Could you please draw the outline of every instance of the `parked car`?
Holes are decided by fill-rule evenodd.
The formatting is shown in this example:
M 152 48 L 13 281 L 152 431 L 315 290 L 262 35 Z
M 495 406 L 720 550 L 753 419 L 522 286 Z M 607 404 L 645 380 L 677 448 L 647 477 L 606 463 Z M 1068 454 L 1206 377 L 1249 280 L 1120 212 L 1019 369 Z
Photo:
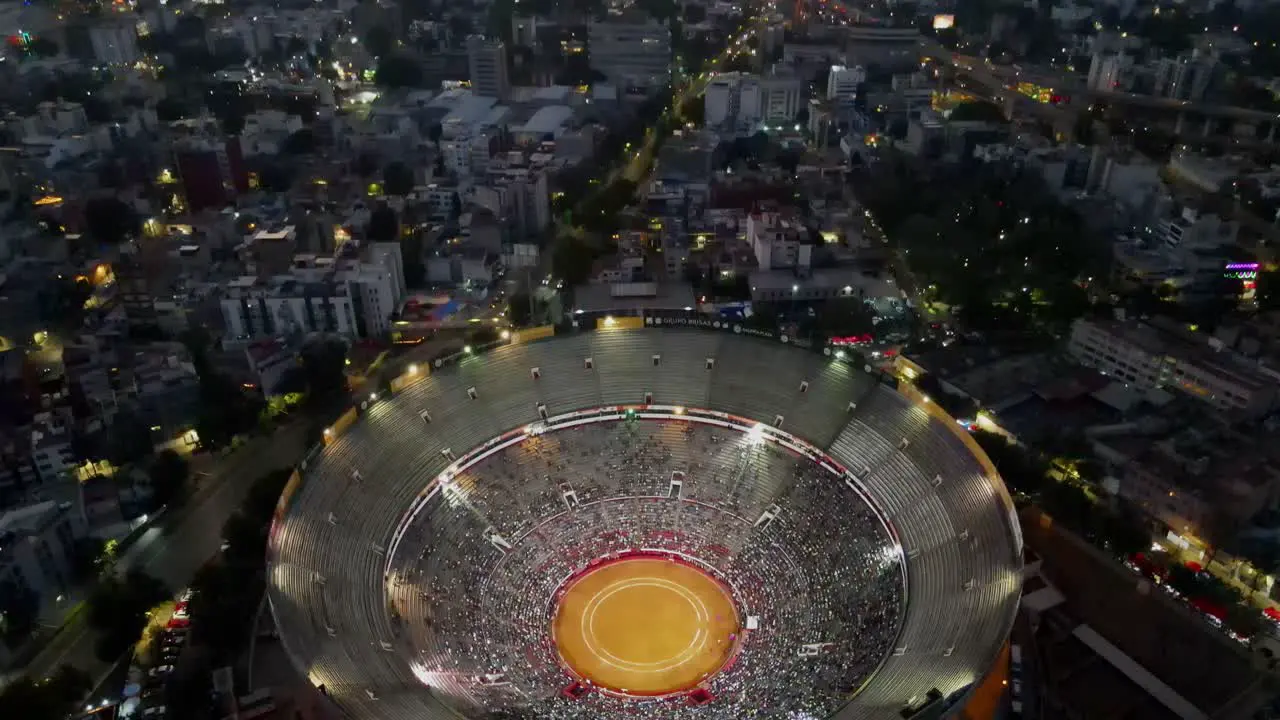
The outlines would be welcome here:
M 150 677 L 157 678 L 165 676 L 169 674 L 174 670 L 173 665 L 169 664 L 157 666 L 149 670 L 148 674 Z

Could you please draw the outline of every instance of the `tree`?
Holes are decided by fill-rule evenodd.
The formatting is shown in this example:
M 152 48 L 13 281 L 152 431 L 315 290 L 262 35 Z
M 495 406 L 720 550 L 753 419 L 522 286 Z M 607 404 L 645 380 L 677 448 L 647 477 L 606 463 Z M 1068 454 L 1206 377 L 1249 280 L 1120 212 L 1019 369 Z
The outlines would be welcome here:
M 1261 612 L 1257 608 L 1245 603 L 1235 603 L 1227 607 L 1225 624 L 1231 631 L 1244 638 L 1251 638 L 1263 631 L 1266 626 Z
M 383 188 L 386 193 L 402 197 L 408 195 L 414 187 L 414 175 L 412 169 L 402 161 L 393 161 L 386 166 L 383 171 Z
M 798 170 L 801 158 L 801 151 L 789 148 L 778 153 L 775 161 L 780 168 L 789 175 L 795 176 Z
M 383 203 L 373 210 L 366 230 L 366 234 L 370 242 L 395 242 L 400 234 L 399 220 L 394 209 Z
M 187 106 L 182 100 L 171 96 L 160 99 L 155 106 L 156 117 L 162 122 L 172 122 L 183 119 L 189 116 L 190 112 Z
M 304 345 L 300 353 L 301 366 L 306 381 L 308 394 L 311 400 L 316 401 L 331 399 L 342 395 L 347 389 L 345 366 L 347 346 L 343 340 L 335 336 L 324 336 L 313 340 Z
M 270 523 L 278 498 L 291 474 L 291 470 L 283 469 L 266 474 L 255 482 L 237 512 L 223 526 L 223 538 L 228 547 L 219 560 L 206 565 L 198 571 L 191 584 L 192 596 L 189 607 L 194 641 L 208 647 L 219 660 L 232 659 L 247 636 L 247 631 L 261 599 L 264 586 L 264 563 Z
M 61 720 L 75 714 L 85 696 L 92 688 L 92 682 L 86 673 L 67 665 L 62 665 L 48 679 L 38 682 L 26 677 L 17 678 L 0 692 L 0 717 L 33 720 Z
M 363 179 L 367 179 L 373 176 L 379 169 L 381 165 L 380 158 L 376 154 L 369 152 L 362 152 L 354 159 L 354 172 Z
M 316 143 L 314 132 L 308 128 L 302 128 L 289 135 L 281 145 L 281 152 L 290 155 L 297 155 L 313 153 L 315 151 Z
M 99 559 L 105 547 L 105 542 L 99 539 L 90 537 L 82 537 L 75 540 L 69 554 L 69 560 L 72 572 L 73 582 L 82 583 L 97 577 L 99 565 Z
M 1049 482 L 1046 476 L 1047 464 L 1040 459 L 1030 455 L 1018 446 L 1010 442 L 1002 435 L 978 429 L 972 435 L 986 453 L 1011 491 L 1024 495 L 1033 496 L 1039 493 Z
M 1094 126 L 1094 117 L 1089 111 L 1082 111 L 1077 117 L 1075 125 L 1074 132 L 1076 142 L 1085 145 L 1092 145 L 1095 139 Z
M 532 297 L 529 293 L 523 292 L 517 292 L 509 296 L 507 308 L 507 316 L 512 325 L 518 328 L 527 326 L 531 323 L 532 317 Z
M 92 198 L 87 201 L 85 207 L 85 220 L 88 233 L 95 241 L 105 245 L 117 245 L 124 240 L 140 231 L 140 219 L 132 207 L 119 198 L 112 196 Z
M 229 136 L 238 136 L 244 128 L 246 118 L 245 113 L 236 109 L 232 109 L 228 108 L 218 115 L 222 131 Z
M 565 235 L 555 241 L 552 252 L 552 264 L 553 272 L 556 277 L 561 278 L 568 287 L 573 287 L 585 283 L 589 278 L 595 258 L 592 248 L 584 242 L 573 236 Z
M 86 118 L 90 123 L 103 123 L 110 122 L 112 118 L 112 109 L 110 104 L 99 96 L 94 95 L 84 99 L 81 104 L 84 110 Z
M 424 286 L 426 281 L 426 269 L 423 259 L 423 236 L 421 232 L 415 229 L 407 234 L 402 233 L 400 239 L 401 251 L 404 267 L 405 284 L 409 288 L 419 288 Z
M 123 407 L 114 416 L 109 430 L 108 457 L 114 465 L 122 466 L 137 462 L 150 455 L 153 448 L 150 427 L 131 407 Z
M 449 17 L 447 23 L 451 37 L 457 39 L 464 38 L 473 33 L 473 27 L 471 17 L 465 14 L 454 14 Z
M 364 38 L 365 46 L 369 53 L 378 58 L 388 54 L 392 51 L 395 42 L 395 38 L 391 30 L 382 25 L 375 25 L 367 31 Z
M 984 101 L 968 101 L 957 104 L 950 113 L 949 119 L 956 122 L 965 122 L 974 121 L 998 123 L 1003 123 L 1007 122 L 1002 110 L 994 104 Z
M 688 98 L 680 109 L 680 113 L 681 117 L 685 122 L 694 124 L 696 126 L 702 126 L 705 122 L 705 102 L 702 96 Z
M 189 477 L 189 468 L 187 460 L 173 450 L 163 450 L 153 459 L 149 471 L 155 507 L 159 508 L 181 499 L 185 494 Z
M 260 188 L 266 191 L 281 193 L 287 192 L 292 188 L 294 176 L 294 169 L 293 165 L 276 161 L 269 161 L 258 170 L 258 183 Z
M 49 277 L 44 285 L 37 292 L 41 320 L 48 326 L 56 328 L 78 328 L 83 311 L 83 305 L 92 293 L 92 285 L 85 279 L 79 280 L 68 274 L 58 277 Z
M 94 652 L 101 661 L 108 662 L 115 660 L 138 641 L 147 623 L 147 612 L 170 597 L 170 591 L 157 579 L 139 570 L 131 570 L 123 577 L 106 577 L 95 587 L 87 602 L 89 626 L 100 632 Z
M 1105 514 L 1102 530 L 1103 539 L 1107 548 L 1118 557 L 1125 558 L 1149 548 L 1151 543 L 1151 533 L 1146 531 L 1146 524 L 1134 508 L 1121 499 L 1117 508 L 1113 511 Z
M 377 65 L 375 76 L 376 83 L 381 86 L 391 88 L 418 87 L 423 84 L 424 77 L 422 68 L 416 59 L 402 54 L 392 53 L 380 58 Z
M 195 425 L 201 447 L 208 449 L 216 449 L 229 444 L 236 435 L 256 427 L 262 404 L 260 397 L 247 395 L 239 385 L 206 363 L 195 363 L 200 379 L 201 408 Z
M 39 596 L 24 585 L 13 583 L 0 584 L 0 641 L 12 649 L 20 646 L 30 635 L 35 626 L 39 610 Z

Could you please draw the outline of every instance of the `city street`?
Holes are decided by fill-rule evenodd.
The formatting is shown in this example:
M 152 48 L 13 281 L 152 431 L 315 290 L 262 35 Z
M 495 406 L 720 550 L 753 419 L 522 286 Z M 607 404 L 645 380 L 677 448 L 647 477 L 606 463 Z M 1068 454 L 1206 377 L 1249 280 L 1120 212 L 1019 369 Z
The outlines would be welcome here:
M 745 43 L 764 25 L 762 21 L 742 30 L 741 35 L 719 54 L 708 63 L 709 68 L 681 85 L 673 97 L 672 103 L 665 114 L 673 117 L 686 102 L 702 95 L 714 77 L 729 60 L 741 54 L 750 54 L 753 50 Z M 622 166 L 614 169 L 604 183 L 606 187 L 620 176 L 638 184 L 644 182 L 651 168 L 659 138 L 657 133 L 651 129 L 646 132 L 644 141 L 640 148 L 630 154 Z
M 221 530 L 225 521 L 239 506 L 254 480 L 270 470 L 292 466 L 300 458 L 304 448 L 305 423 L 294 423 L 281 428 L 273 436 L 255 438 L 241 448 L 218 460 L 187 503 L 146 532 L 121 557 L 117 567 L 120 573 L 136 567 L 158 578 L 175 591 L 185 586 L 197 570 L 218 551 L 221 545 Z M 48 676 L 61 665 L 69 664 L 86 671 L 96 680 L 109 668 L 109 664 L 98 661 L 94 655 L 95 634 L 88 628 L 85 613 L 77 613 L 25 669 L 33 679 Z

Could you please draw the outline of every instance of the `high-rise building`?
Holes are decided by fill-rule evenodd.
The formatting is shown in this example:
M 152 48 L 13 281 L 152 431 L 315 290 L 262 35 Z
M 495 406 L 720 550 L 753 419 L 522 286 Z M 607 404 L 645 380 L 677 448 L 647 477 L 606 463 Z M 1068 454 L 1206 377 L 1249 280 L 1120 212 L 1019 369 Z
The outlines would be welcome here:
M 669 82 L 672 55 L 670 31 L 666 25 L 646 17 L 625 16 L 601 22 L 591 22 L 588 27 L 589 62 L 591 69 L 605 75 L 610 82 L 618 86 L 651 89 L 663 86 Z
M 1090 90 L 1108 92 L 1120 90 L 1125 83 L 1125 72 L 1132 64 L 1130 57 L 1117 53 L 1095 53 L 1092 58 L 1089 71 L 1087 83 Z
M 832 65 L 829 72 L 825 98 L 829 100 L 851 100 L 856 97 L 859 87 L 866 82 L 866 69 L 860 66 L 847 67 L 843 65 Z
M 507 54 L 505 44 L 499 40 L 489 40 L 479 35 L 473 35 L 467 38 L 466 45 L 470 80 L 473 93 L 478 96 L 496 98 L 500 101 L 505 101 L 510 95 L 510 83 L 507 64 Z
M 476 204 L 486 208 L 496 217 L 504 220 L 518 239 L 537 236 L 551 224 L 550 200 L 546 171 L 540 168 L 506 164 L 491 167 L 483 183 L 475 186 L 473 199 Z
M 760 103 L 763 120 L 768 123 L 788 123 L 794 120 L 802 106 L 803 91 L 805 86 L 804 82 L 792 72 L 775 72 L 761 79 L 760 86 L 761 98 Z
M 229 204 L 236 195 L 249 189 L 238 137 L 224 140 L 197 137 L 184 140 L 175 146 L 174 155 L 179 178 L 184 190 L 188 209 L 194 211 L 209 208 L 219 209 Z
M 746 129 L 759 123 L 762 119 L 761 106 L 761 87 L 759 79 L 755 75 L 735 72 L 721 75 L 715 78 L 708 86 L 705 93 L 705 125 L 709 128 Z
M 705 125 L 709 128 L 751 130 L 761 123 L 791 123 L 799 112 L 804 84 L 797 76 L 783 72 L 762 77 L 752 74 L 734 72 L 720 75 L 709 84 L 705 92 Z
M 512 41 L 515 46 L 533 48 L 537 46 L 538 16 L 513 16 L 512 21 Z
M 1216 61 L 1211 58 L 1205 58 L 1193 55 L 1172 59 L 1161 59 L 1156 66 L 1153 90 L 1155 94 L 1180 100 L 1197 101 L 1203 100 L 1216 70 Z

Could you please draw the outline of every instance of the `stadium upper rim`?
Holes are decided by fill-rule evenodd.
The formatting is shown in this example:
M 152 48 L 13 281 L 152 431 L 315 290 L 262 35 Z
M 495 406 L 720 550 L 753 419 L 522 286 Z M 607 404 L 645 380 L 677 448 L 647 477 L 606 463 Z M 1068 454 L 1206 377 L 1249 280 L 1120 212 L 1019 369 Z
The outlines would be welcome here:
M 405 660 L 387 652 L 385 639 L 394 634 L 382 594 L 385 554 L 393 532 L 417 497 L 457 456 L 508 430 L 539 421 L 541 408 L 554 415 L 585 408 L 656 403 L 714 409 L 779 427 L 815 446 L 850 470 L 890 524 L 902 547 L 911 592 L 901 633 L 889 658 L 836 718 L 898 718 L 903 708 L 923 703 L 932 691 L 955 697 L 987 675 L 1008 635 L 1017 606 L 1021 564 L 1021 536 L 1008 492 L 977 445 L 934 405 L 894 389 L 869 372 L 826 354 L 732 333 L 679 329 L 648 329 L 575 333 L 539 342 L 510 344 L 485 354 L 464 354 L 425 377 L 420 373 L 391 382 L 391 394 L 361 402 L 359 423 L 348 417 L 326 436 L 327 447 L 308 456 L 282 497 L 271 538 L 269 600 L 291 661 L 354 718 L 457 718 L 456 713 L 419 684 Z M 358 494 L 344 492 L 357 472 L 363 488 Z M 357 523 L 336 523 L 335 512 L 361 520 Z

